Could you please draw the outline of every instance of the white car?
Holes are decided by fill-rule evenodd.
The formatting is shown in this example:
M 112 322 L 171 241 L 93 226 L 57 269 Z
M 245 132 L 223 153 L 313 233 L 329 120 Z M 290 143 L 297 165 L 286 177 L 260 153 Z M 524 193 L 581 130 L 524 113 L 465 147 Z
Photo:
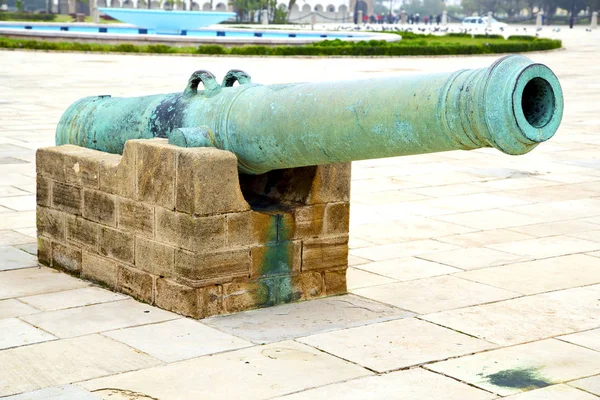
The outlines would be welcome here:
M 470 17 L 464 18 L 462 22 L 462 26 L 466 28 L 482 28 L 484 29 L 488 27 L 488 16 L 484 17 Z M 491 20 L 491 29 L 506 29 L 508 25 L 505 23 L 498 21 L 492 17 Z

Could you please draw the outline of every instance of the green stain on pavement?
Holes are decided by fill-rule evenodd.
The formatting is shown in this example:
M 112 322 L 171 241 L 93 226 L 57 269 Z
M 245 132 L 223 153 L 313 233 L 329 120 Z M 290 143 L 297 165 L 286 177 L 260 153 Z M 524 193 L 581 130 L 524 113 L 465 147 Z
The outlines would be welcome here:
M 518 368 L 516 369 L 511 369 L 505 370 L 486 376 L 486 377 L 490 383 L 496 386 L 530 390 L 533 389 L 542 388 L 553 384 L 540 376 L 537 368 Z

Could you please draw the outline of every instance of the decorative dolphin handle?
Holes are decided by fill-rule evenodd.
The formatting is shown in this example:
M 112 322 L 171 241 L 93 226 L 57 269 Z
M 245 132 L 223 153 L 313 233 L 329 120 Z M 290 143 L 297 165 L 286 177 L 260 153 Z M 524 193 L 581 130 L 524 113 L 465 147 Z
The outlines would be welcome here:
M 197 71 L 192 75 L 184 92 L 135 98 L 89 97 L 79 100 L 68 108 L 60 120 L 56 134 L 56 145 L 68 143 L 114 153 L 122 153 L 126 140 L 157 137 L 169 138 L 170 143 L 188 147 L 208 146 L 231 151 L 238 157 L 239 169 L 243 173 L 260 174 L 271 170 L 357 160 L 486 147 L 494 147 L 507 154 L 524 154 L 554 135 L 561 121 L 563 109 L 563 97 L 559 81 L 549 68 L 521 56 L 508 56 L 494 62 L 489 68 L 459 71 L 452 73 L 335 82 L 262 85 L 251 83 L 250 76 L 239 70 L 231 70 L 220 85 L 209 71 Z M 201 82 L 205 90 L 198 90 Z

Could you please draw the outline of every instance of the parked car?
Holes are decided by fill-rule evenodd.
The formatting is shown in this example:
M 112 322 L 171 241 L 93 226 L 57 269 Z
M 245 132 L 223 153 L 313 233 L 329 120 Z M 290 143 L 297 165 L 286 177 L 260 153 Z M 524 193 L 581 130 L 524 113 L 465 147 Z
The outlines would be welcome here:
M 488 16 L 484 17 L 470 17 L 464 18 L 462 22 L 462 26 L 466 28 L 483 28 L 485 29 L 488 25 Z M 506 29 L 508 25 L 505 23 L 498 21 L 492 17 L 491 20 L 491 29 Z

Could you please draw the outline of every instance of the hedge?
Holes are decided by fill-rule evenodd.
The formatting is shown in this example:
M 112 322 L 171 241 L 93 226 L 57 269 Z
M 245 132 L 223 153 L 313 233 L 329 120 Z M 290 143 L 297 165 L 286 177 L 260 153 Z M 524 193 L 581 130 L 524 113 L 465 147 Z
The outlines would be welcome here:
M 396 42 L 389 42 L 376 40 L 357 42 L 345 42 L 338 39 L 334 40 L 327 40 L 309 45 L 299 46 L 264 46 L 258 45 L 234 47 L 229 48 L 217 45 L 202 45 L 195 47 L 176 47 L 159 44 L 151 45 L 117 44 L 104 44 L 69 42 L 52 42 L 32 40 L 11 39 L 0 37 L 0 48 L 69 51 L 104 52 L 137 53 L 172 54 L 225 55 L 260 56 L 400 56 L 423 55 L 457 55 L 503 53 L 515 53 L 556 49 L 562 46 L 561 41 L 528 37 L 522 40 L 513 37 L 508 40 L 498 39 L 468 41 L 460 38 L 452 39 L 444 39 L 438 36 L 431 38 L 421 38 L 421 40 L 404 40 Z
M 11 12 L 0 12 L 0 21 L 16 21 L 20 20 L 33 21 L 52 21 L 55 19 L 55 15 L 51 14 L 39 13 L 12 12 Z

